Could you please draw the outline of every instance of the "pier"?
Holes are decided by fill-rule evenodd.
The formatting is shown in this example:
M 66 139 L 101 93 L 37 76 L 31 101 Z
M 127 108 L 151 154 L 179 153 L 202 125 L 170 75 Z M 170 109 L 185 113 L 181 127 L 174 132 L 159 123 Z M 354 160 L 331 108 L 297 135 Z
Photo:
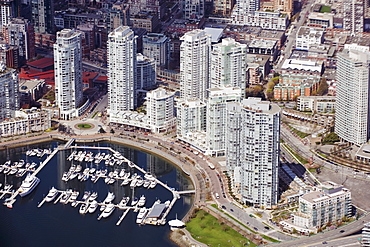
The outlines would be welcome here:
M 32 173 L 32 176 L 36 176 L 44 167 L 54 156 L 59 150 L 57 147 L 44 161 L 40 163 L 39 167 Z M 19 195 L 20 191 L 20 188 L 18 188 L 11 196 L 6 204 L 7 207 L 12 208 L 12 206 L 15 202 L 16 200 L 15 198 Z
M 105 164 L 106 167 L 110 165 L 116 167 L 117 165 L 126 164 L 131 168 L 135 169 L 142 173 L 145 179 L 154 183 L 153 187 L 148 186 L 147 188 L 153 188 L 158 184 L 162 186 L 170 192 L 171 192 L 173 196 L 172 200 L 166 203 L 166 207 L 160 217 L 155 221 L 150 224 L 165 224 L 167 216 L 176 202 L 180 197 L 180 195 L 186 194 L 195 193 L 195 190 L 176 191 L 175 189 L 170 187 L 125 157 L 118 152 L 109 147 L 81 146 L 72 146 L 75 141 L 73 138 L 68 140 L 65 145 L 55 148 L 41 164 L 32 172 L 32 176 L 36 176 L 50 161 L 59 151 L 71 149 L 78 150 L 84 150 L 84 157 L 76 161 L 88 164 L 89 162 L 83 158 L 94 157 L 94 163 L 96 154 L 90 151 L 90 156 L 86 156 L 86 150 L 99 150 L 99 155 L 101 150 L 107 150 L 106 154 L 112 155 L 109 160 L 113 160 L 113 164 L 109 163 L 109 165 Z M 8 194 L 12 194 L 6 201 L 5 205 L 11 208 L 20 192 L 20 188 L 14 192 L 10 192 L 11 187 L 4 191 L 0 191 L 0 199 Z M 130 210 L 137 212 L 141 208 L 137 205 L 133 206 L 124 206 L 116 204 L 115 207 L 124 211 L 115 225 L 119 226 Z M 98 176 L 91 182 L 96 183 L 101 178 L 111 178 L 119 181 L 124 179 L 130 181 L 137 178 L 131 178 L 127 177 L 125 178 L 121 175 L 117 175 L 113 176 L 96 172 L 95 176 Z M 75 207 L 82 204 L 90 205 L 87 200 L 77 200 L 69 201 L 62 200 L 64 204 L 71 203 Z M 58 190 L 58 193 L 53 203 L 56 204 L 66 195 L 67 191 Z M 46 201 L 46 195 L 38 205 L 39 209 Z M 89 172 L 83 173 L 82 174 L 87 177 L 92 176 Z M 72 162 L 76 160 L 74 155 L 71 151 Z M 72 174 L 69 174 L 64 181 L 68 181 Z M 107 204 L 101 202 L 96 204 L 99 206 L 105 205 Z M 102 218 L 103 211 L 99 216 L 98 221 Z M 144 219 L 141 224 L 145 223 L 145 222 L 146 215 Z M 84 179 L 80 179 L 81 181 L 85 181 Z

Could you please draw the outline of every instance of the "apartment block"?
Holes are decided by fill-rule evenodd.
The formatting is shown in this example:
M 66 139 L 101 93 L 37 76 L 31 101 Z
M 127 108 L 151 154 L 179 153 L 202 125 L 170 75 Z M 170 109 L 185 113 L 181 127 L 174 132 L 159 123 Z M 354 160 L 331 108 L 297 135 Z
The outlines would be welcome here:
M 69 120 L 79 116 L 78 108 L 80 108 L 83 103 L 83 94 L 82 71 L 82 33 L 76 30 L 64 29 L 57 33 L 57 37 L 56 44 L 54 44 L 55 91 L 56 97 L 56 102 L 60 111 L 60 118 L 64 120 Z
M 227 103 L 227 110 L 226 139 L 226 163 L 227 169 L 232 179 L 232 184 L 235 192 L 240 195 L 240 198 L 243 203 L 257 207 L 271 208 L 278 203 L 278 174 L 280 145 L 279 141 L 280 135 L 280 107 L 267 101 L 263 101 L 259 98 L 248 98 L 239 103 Z

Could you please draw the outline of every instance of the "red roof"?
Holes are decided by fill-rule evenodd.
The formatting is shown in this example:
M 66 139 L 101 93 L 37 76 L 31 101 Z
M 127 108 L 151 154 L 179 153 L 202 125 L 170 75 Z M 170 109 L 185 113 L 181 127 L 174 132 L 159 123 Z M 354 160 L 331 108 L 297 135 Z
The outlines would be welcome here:
M 26 80 L 37 79 L 45 79 L 45 82 L 50 85 L 54 85 L 55 83 L 54 74 L 54 70 L 51 70 L 49 71 L 37 73 L 30 73 L 26 71 L 22 71 L 19 75 L 19 78 L 26 79 Z
M 108 76 L 100 76 L 95 80 L 98 82 L 107 82 L 108 78 Z
M 46 58 L 43 58 L 30 62 L 27 63 L 28 65 L 36 68 L 41 68 L 39 69 L 45 68 L 51 66 L 55 65 L 54 64 L 54 60 L 53 58 L 49 58 L 45 57 Z
M 97 77 L 99 73 L 95 72 L 83 72 L 83 80 L 92 80 Z

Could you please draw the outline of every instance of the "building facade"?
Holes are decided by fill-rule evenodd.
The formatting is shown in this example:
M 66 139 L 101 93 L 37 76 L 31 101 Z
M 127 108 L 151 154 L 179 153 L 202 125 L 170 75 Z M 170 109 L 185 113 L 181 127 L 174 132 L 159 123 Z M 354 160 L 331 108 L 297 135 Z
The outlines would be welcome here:
M 351 217 L 352 213 L 351 192 L 347 189 L 340 185 L 338 185 L 332 182 L 324 182 L 321 186 L 318 191 L 310 192 L 304 195 L 299 198 L 299 203 L 298 212 L 294 214 L 293 224 L 308 229 L 313 228 L 318 229 L 322 227 L 328 223 L 333 223 L 340 220 L 344 217 Z
M 156 64 L 156 66 L 161 67 L 163 66 L 166 67 L 169 60 L 170 54 L 170 47 L 169 45 L 170 39 L 163 34 L 155 33 L 150 33 L 148 34 L 143 36 L 143 55 L 144 55 L 155 60 Z
M 177 111 L 177 135 L 179 139 L 186 138 L 190 132 L 204 132 L 206 129 L 206 104 L 200 100 L 196 99 L 189 100 L 183 99 L 185 100 L 179 100 L 176 105 Z
M 151 127 L 153 132 L 157 133 L 161 132 L 165 132 L 173 129 L 176 125 L 176 118 L 174 112 L 174 100 L 175 92 L 169 91 L 163 88 L 158 88 L 147 93 L 147 108 L 148 122 Z
M 245 91 L 247 78 L 247 45 L 241 44 L 230 38 L 226 38 L 221 41 L 223 42 L 213 45 L 211 56 L 211 71 L 210 88 L 218 87 L 222 87 L 228 85 L 235 87 L 239 87 L 242 91 L 243 95 L 245 95 Z
M 35 57 L 35 39 L 33 25 L 27 20 L 23 18 L 13 18 L 8 24 L 5 28 L 4 33 L 5 39 L 8 44 L 12 46 L 18 46 L 18 54 L 20 61 L 24 63 L 25 61 Z
M 137 68 L 136 77 L 137 75 L 136 81 L 136 85 L 135 89 L 138 90 L 142 89 L 143 90 L 148 90 L 153 88 L 156 84 L 156 71 L 155 60 L 151 58 L 149 58 L 139 53 L 137 55 Z
M 227 103 L 227 110 L 226 141 L 226 163 L 228 171 L 232 178 L 232 182 L 234 189 L 240 196 L 243 203 L 257 207 L 271 208 L 278 203 L 278 177 L 280 142 L 280 107 L 267 101 L 263 101 L 259 98 L 248 98 L 239 103 Z
M 32 13 L 32 21 L 34 25 L 34 29 L 36 33 L 44 33 L 53 34 L 54 32 L 54 1 L 52 0 L 31 0 L 30 3 L 31 3 Z
M 191 20 L 199 20 L 203 18 L 205 13 L 205 0 L 185 0 L 187 1 L 183 1 L 183 13 L 184 19 Z
M 369 60 L 370 56 L 369 47 L 351 45 L 353 46 L 345 46 L 345 49 L 338 55 L 337 68 L 337 83 L 336 118 L 335 131 L 342 140 L 359 145 L 368 141 L 369 137 L 369 106 L 370 102 L 369 93 Z
M 349 30 L 353 33 L 358 32 L 363 32 L 364 30 L 364 20 L 365 4 L 365 0 L 344 0 L 342 5 L 343 7 L 343 29 L 348 30 Z
M 208 89 L 209 93 L 209 97 L 207 101 L 206 132 L 206 145 L 208 148 L 208 154 L 218 156 L 224 156 L 226 149 L 226 118 L 227 114 L 226 107 L 227 102 L 240 102 L 242 98 L 243 92 L 242 88 L 229 86 L 223 87 L 216 87 Z
M 135 96 L 136 74 L 136 57 L 136 37 L 131 29 L 126 26 L 121 26 L 109 34 L 107 48 L 108 46 L 108 107 L 111 114 L 121 111 L 134 110 L 136 102 Z
M 184 99 L 198 99 L 202 100 L 202 101 L 206 99 L 206 91 L 209 87 L 209 77 L 210 59 L 211 39 L 210 35 L 206 34 L 204 30 L 197 29 L 186 33 L 185 35 L 181 37 L 182 43 L 180 49 L 180 97 Z
M 18 77 L 15 69 L 6 68 L 4 64 L 0 64 L 0 72 L 1 70 L 0 77 L 0 121 L 11 118 L 15 116 L 15 111 L 20 109 L 20 101 L 19 88 Z
M 78 110 L 81 106 L 83 102 L 82 64 L 82 33 L 78 31 L 68 29 L 64 29 L 57 33 L 57 39 L 54 45 L 54 56 L 55 88 L 56 102 L 60 111 L 60 118 L 64 120 L 69 120 L 79 116 L 79 112 Z

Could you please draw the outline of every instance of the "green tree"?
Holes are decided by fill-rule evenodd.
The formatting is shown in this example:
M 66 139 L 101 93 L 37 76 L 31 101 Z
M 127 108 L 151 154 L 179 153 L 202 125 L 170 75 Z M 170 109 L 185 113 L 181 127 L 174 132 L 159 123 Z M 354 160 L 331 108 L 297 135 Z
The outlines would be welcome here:
M 325 78 L 322 78 L 319 85 L 317 92 L 317 95 L 320 96 L 327 94 L 328 90 L 328 86 L 327 82 Z
M 340 141 L 340 140 L 337 134 L 333 132 L 332 132 L 328 134 L 323 138 L 322 143 L 325 144 L 332 144 L 336 142 Z

